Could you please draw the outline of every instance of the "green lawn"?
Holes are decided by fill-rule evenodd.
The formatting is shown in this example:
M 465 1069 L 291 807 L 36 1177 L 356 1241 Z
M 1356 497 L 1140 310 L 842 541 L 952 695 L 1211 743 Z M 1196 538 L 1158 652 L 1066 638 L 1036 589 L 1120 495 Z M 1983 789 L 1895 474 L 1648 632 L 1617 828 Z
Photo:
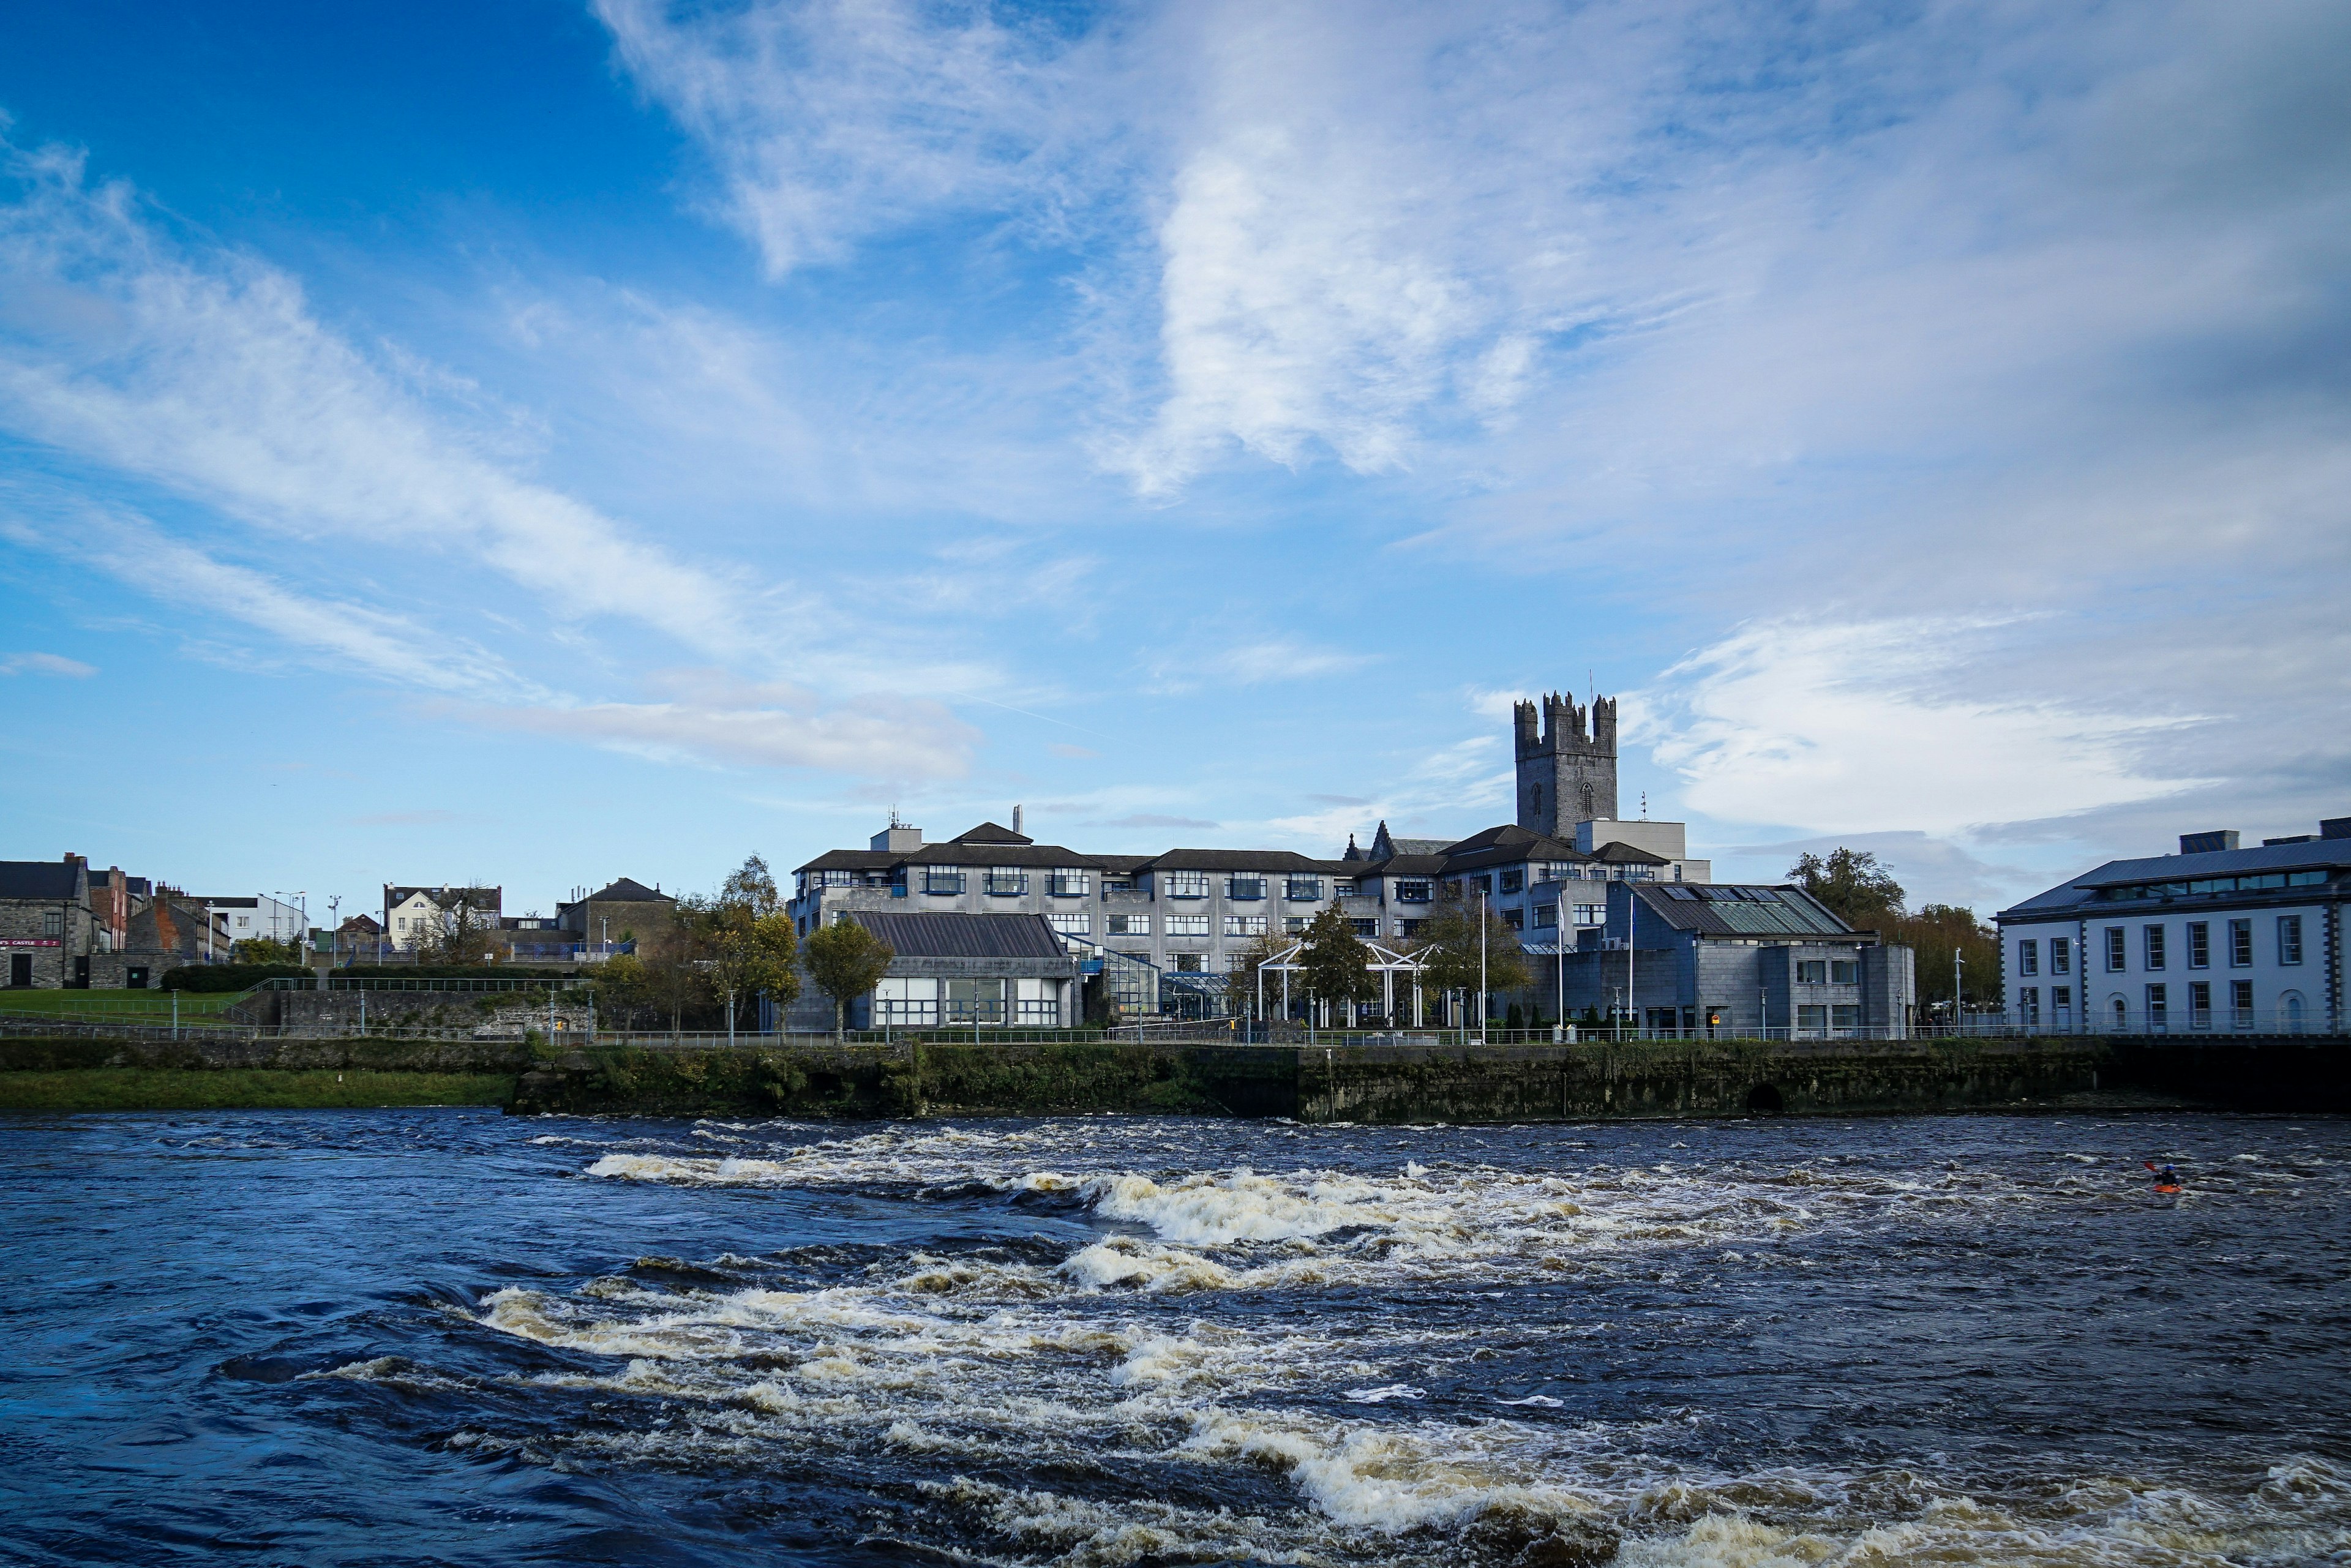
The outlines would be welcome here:
M 193 1021 L 214 1016 L 240 998 L 242 993 L 168 992 L 158 989 L 55 989 L 0 988 L 0 1012 L 62 1017 L 106 1016 L 168 1023 L 172 1015 L 173 996 L 177 995 L 182 1021 Z
M 311 1109 L 504 1104 L 512 1098 L 516 1081 L 511 1075 L 387 1071 L 251 1069 L 195 1070 L 103 1068 L 74 1071 L 0 1072 L 0 1112 L 168 1111 L 258 1108 Z

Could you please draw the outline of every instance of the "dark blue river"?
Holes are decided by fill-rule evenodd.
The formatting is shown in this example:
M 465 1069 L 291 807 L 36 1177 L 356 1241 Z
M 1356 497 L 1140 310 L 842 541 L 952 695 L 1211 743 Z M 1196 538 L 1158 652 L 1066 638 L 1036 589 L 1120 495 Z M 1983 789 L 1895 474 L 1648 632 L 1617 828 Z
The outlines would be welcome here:
M 2341 1120 L 2147 1116 L 1385 1129 L 1113 1119 L 838 1126 L 509 1119 L 479 1112 L 27 1116 L 1 1121 L 0 1560 L 37 1563 L 1063 1563 L 2192 1564 L 2351 1562 L 2351 1128 Z M 2177 1160 L 2185 1191 L 2155 1195 L 2141 1160 Z

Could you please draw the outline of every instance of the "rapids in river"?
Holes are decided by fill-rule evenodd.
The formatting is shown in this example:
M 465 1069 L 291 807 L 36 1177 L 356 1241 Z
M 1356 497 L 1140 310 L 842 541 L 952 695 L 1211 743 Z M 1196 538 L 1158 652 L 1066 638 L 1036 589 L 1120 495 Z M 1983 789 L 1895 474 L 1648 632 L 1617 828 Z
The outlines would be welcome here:
M 18 1117 L 0 1122 L 6 1348 L 0 1359 L 0 1560 L 26 1563 L 1353 1564 L 2351 1563 L 2351 1122 L 2324 1118 L 2094 1116 L 1379 1128 L 1113 1117 L 879 1124 L 521 1119 L 466 1110 Z M 2178 1163 L 2185 1190 L 2155 1195 L 2146 1159 Z

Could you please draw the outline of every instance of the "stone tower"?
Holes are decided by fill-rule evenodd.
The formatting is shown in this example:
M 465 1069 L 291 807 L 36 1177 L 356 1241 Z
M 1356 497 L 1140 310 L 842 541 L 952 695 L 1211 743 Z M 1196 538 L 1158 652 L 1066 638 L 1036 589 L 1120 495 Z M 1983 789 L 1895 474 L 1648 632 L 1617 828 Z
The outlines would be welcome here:
M 1541 699 L 1540 732 L 1537 704 L 1529 700 L 1513 706 L 1519 826 L 1573 843 L 1576 823 L 1593 820 L 1614 820 L 1617 815 L 1616 702 L 1596 695 L 1588 712 L 1555 692 Z

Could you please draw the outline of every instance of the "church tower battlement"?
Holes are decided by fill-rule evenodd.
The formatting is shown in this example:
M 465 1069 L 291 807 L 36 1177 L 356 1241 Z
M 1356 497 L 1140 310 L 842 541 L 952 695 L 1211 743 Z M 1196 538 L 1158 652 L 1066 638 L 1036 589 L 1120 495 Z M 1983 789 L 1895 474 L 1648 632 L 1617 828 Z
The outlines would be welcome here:
M 1519 826 L 1573 843 L 1577 822 L 1615 819 L 1617 812 L 1616 700 L 1596 695 L 1588 710 L 1554 692 L 1540 702 L 1521 701 L 1513 706 Z

